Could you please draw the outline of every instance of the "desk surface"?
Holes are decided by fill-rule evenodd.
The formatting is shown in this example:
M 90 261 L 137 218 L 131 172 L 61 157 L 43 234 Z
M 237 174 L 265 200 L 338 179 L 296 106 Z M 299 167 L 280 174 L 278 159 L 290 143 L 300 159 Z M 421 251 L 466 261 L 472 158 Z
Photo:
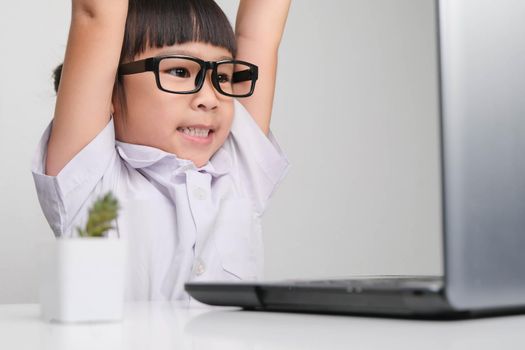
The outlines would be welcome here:
M 160 302 L 126 304 L 124 321 L 115 323 L 79 324 L 48 323 L 40 319 L 40 308 L 38 304 L 0 305 L 0 349 L 50 349 L 54 350 L 67 349 L 112 349 L 141 349 L 178 349 L 206 350 L 213 349 L 323 349 L 327 348 L 346 349 L 478 349 L 522 349 L 525 344 L 525 316 L 510 316 L 461 321 L 425 321 L 322 315 L 241 311 L 233 308 L 211 307 L 202 306 L 189 308 L 177 303 Z

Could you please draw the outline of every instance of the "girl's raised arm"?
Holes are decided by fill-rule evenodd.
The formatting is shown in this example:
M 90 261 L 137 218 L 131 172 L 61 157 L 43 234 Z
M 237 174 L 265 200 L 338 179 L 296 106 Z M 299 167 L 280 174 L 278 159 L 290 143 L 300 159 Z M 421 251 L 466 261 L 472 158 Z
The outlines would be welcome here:
M 237 59 L 255 63 L 259 68 L 259 76 L 253 96 L 238 99 L 250 113 L 265 134 L 268 135 L 273 104 L 278 56 L 278 51 L 287 18 L 291 0 L 240 0 L 236 21 L 235 31 L 238 49 Z
M 128 0 L 72 0 L 72 14 L 69 34 L 57 97 L 51 133 L 48 144 L 45 174 L 55 177 L 70 160 L 92 140 L 107 124 L 110 118 L 112 93 L 123 40 L 128 6 Z

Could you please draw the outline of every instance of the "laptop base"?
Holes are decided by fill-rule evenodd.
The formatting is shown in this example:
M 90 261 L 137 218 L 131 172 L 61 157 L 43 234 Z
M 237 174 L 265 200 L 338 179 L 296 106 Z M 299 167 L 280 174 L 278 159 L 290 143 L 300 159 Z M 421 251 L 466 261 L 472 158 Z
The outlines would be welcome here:
M 374 286 L 367 285 L 366 281 L 359 281 L 357 288 L 355 281 L 338 281 L 334 283 L 316 281 L 263 283 L 244 282 L 234 283 L 208 282 L 192 282 L 185 285 L 186 290 L 193 297 L 199 301 L 210 305 L 221 306 L 237 306 L 245 310 L 260 311 L 347 315 L 356 316 L 441 320 L 454 320 L 516 314 L 525 313 L 525 308 L 519 309 L 514 308 L 491 310 L 456 310 L 448 302 L 441 284 L 429 283 L 427 288 L 422 284 L 416 288 L 394 282 L 377 285 L 377 278 Z

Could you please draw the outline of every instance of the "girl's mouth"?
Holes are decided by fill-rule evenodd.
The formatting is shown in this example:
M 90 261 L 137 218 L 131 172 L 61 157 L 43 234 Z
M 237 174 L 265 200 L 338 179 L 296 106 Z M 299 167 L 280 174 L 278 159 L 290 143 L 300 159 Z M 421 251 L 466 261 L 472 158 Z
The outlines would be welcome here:
M 211 143 L 213 137 L 214 131 L 213 129 L 198 128 L 192 127 L 180 127 L 176 129 L 182 136 L 184 139 L 189 141 L 193 143 L 202 144 L 207 144 Z

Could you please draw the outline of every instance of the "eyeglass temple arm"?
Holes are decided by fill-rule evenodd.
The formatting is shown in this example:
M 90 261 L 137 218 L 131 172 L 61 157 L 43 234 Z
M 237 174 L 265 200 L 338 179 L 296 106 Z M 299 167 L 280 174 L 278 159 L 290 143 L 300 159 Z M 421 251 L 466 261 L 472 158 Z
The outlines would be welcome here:
M 122 64 L 119 66 L 118 71 L 118 75 L 123 75 L 139 73 L 147 71 L 154 71 L 154 60 L 151 58 L 147 58 L 149 59 L 145 59 L 133 62 Z
M 241 82 L 246 81 L 257 80 L 258 76 L 258 71 L 255 69 L 248 69 L 246 70 L 240 71 L 233 73 L 232 80 L 233 83 Z

